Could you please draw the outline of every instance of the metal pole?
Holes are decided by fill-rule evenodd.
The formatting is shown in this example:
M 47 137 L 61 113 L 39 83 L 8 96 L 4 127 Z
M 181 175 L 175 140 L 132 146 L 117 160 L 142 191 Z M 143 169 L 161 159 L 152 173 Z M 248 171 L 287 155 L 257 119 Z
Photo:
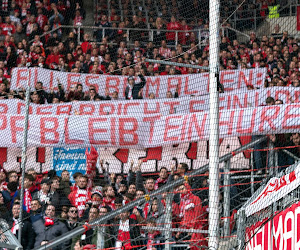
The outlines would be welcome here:
M 105 222 L 113 218 L 117 215 L 125 211 L 127 211 L 139 205 L 145 201 L 144 198 L 139 198 L 141 199 L 135 200 L 120 208 L 111 212 L 106 215 L 101 217 L 94 221 L 90 225 L 91 227 L 95 227 L 100 224 L 105 224 Z M 61 236 L 58 237 L 53 241 L 45 245 L 34 248 L 37 250 L 43 250 L 50 249 L 64 242 L 69 239 L 71 239 L 76 236 L 85 232 L 85 227 L 82 226 L 74 229 Z M 168 192 L 169 189 L 172 189 L 181 184 L 186 180 L 184 178 L 180 178 L 175 180 L 170 183 L 163 186 L 149 194 L 151 199 L 151 197 L 156 197 L 157 195 L 161 195 L 161 193 Z M 254 141 L 235 150 L 235 154 L 242 152 L 252 147 L 257 144 L 262 142 L 266 140 L 268 136 L 264 136 Z M 209 168 L 209 164 L 207 164 L 187 174 L 187 176 L 193 176 L 205 173 Z M 223 162 L 233 157 L 231 152 L 219 158 L 220 162 Z
M 78 26 L 77 35 L 77 43 L 80 44 L 80 34 L 81 28 L 82 27 Z
M 104 249 L 104 242 L 105 244 L 104 234 L 106 227 L 102 226 L 101 227 L 97 227 L 97 249 Z
M 27 143 L 28 129 L 29 110 L 30 90 L 30 69 L 28 69 L 28 85 L 26 91 L 26 99 L 24 123 L 23 141 L 22 150 L 22 156 L 21 160 L 22 178 L 21 188 L 20 201 L 20 207 L 19 220 L 20 224 L 18 234 L 18 240 L 21 242 L 22 227 L 23 213 L 24 185 L 25 170 L 26 162 Z
M 250 160 L 251 170 L 250 177 L 251 175 L 250 179 L 251 183 L 251 197 L 254 193 L 254 155 L 252 150 L 251 152 L 251 156 Z
M 225 237 L 230 235 L 230 194 L 230 160 L 229 160 L 224 163 L 224 173 L 225 171 L 224 178 L 224 182 L 223 180 L 224 186 L 224 200 L 223 207 L 224 211 L 223 214 L 225 218 L 224 221 L 224 235 Z
M 275 166 L 274 162 L 275 156 L 274 149 L 274 145 L 270 140 L 269 145 L 269 150 L 270 148 L 269 152 L 268 156 L 269 156 L 267 160 L 268 160 L 268 164 L 267 165 L 269 169 L 269 176 L 271 177 L 273 176 L 275 172 L 274 167 Z
M 178 31 L 176 31 L 175 34 L 175 46 L 179 45 L 178 44 Z
M 242 209 L 238 211 L 237 229 L 237 231 L 238 248 L 236 248 L 240 250 L 244 249 L 245 239 L 245 211 L 246 210 Z
M 165 245 L 165 249 L 167 250 L 171 250 L 170 240 L 172 235 L 171 231 L 170 231 L 172 227 L 172 203 L 174 194 L 172 193 L 168 193 L 166 198 L 166 202 L 165 219 L 165 230 L 166 228 L 165 236 L 165 240 L 167 244 Z
M 209 108 L 210 130 L 209 137 L 210 135 L 209 144 L 209 238 L 208 245 L 209 249 L 218 249 L 219 243 L 219 98 L 218 87 L 219 61 L 219 31 L 220 27 L 219 18 L 220 15 L 219 10 L 220 5 L 219 0 L 209 0 L 209 63 Z
M 152 63 L 156 63 L 169 65 L 173 66 L 184 67 L 198 69 L 202 69 L 209 70 L 209 67 L 205 67 L 196 65 L 180 63 L 173 62 L 171 61 L 159 60 L 149 59 L 145 59 L 146 62 Z

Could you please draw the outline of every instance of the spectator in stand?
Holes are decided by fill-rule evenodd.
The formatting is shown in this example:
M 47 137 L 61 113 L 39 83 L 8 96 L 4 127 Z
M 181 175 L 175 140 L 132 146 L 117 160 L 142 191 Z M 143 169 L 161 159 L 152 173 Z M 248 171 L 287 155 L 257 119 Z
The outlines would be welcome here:
M 151 27 L 154 29 L 153 34 L 153 40 L 156 46 L 160 45 L 163 40 L 166 40 L 166 34 L 165 29 L 166 31 L 166 26 L 164 25 L 163 20 L 161 17 L 157 17 L 154 27 Z
M 7 188 L 6 175 L 6 171 L 2 168 L 0 168 L 0 191 L 2 191 L 6 189 Z
M 28 250 L 33 249 L 35 241 L 35 236 L 33 231 L 31 222 L 25 217 L 22 223 L 19 219 L 20 209 L 20 205 L 19 203 L 15 203 L 12 207 L 12 216 L 10 220 L 8 222 L 11 228 L 11 232 L 18 238 L 18 232 L 20 228 L 20 226 L 22 226 L 21 239 L 21 244 L 24 250 Z
M 135 75 L 138 75 L 140 79 L 140 81 L 136 83 L 133 76 L 129 76 L 128 79 L 128 85 L 125 90 L 125 95 L 126 99 L 130 99 L 128 100 L 135 99 L 143 99 L 142 92 L 144 85 L 145 87 L 146 81 L 146 80 L 142 74 L 138 73 Z
M 37 199 L 33 199 L 31 202 L 30 219 L 31 223 L 33 223 L 42 218 L 42 206 L 39 200 Z
M 100 28 L 96 30 L 98 31 L 95 31 L 94 35 L 96 38 L 97 42 L 101 42 L 103 38 L 104 37 L 108 39 L 112 39 L 111 38 L 112 31 L 110 29 L 106 29 L 105 28 L 110 28 L 112 26 L 110 22 L 108 20 L 107 15 L 102 15 L 101 20 L 101 22 L 94 24 Z M 102 30 L 104 29 L 105 29 L 106 30 Z M 103 34 L 104 31 L 104 36 Z
M 56 210 L 54 205 L 48 204 L 45 211 L 45 216 L 39 220 L 33 223 L 33 229 L 36 236 L 35 238 L 35 242 L 34 246 L 35 248 L 45 244 L 59 236 L 60 236 L 68 232 L 68 230 L 65 224 L 59 221 L 55 216 L 55 212 Z M 56 249 L 65 249 L 68 245 L 68 241 L 65 241 L 65 242 L 55 248 Z
M 176 20 L 175 16 L 171 16 L 171 20 L 167 25 L 167 30 L 170 31 L 166 33 L 166 38 L 168 45 L 175 45 L 176 33 L 175 31 L 177 31 L 181 29 L 181 27 L 180 23 Z
M 1 219 L 5 219 L 7 222 L 11 217 L 11 216 L 8 209 L 7 210 L 7 206 L 4 200 L 4 198 L 1 190 L 0 192 L 0 217 Z
M 103 205 L 106 206 L 110 207 L 113 211 L 114 210 L 116 209 L 115 204 L 115 199 L 116 199 L 115 195 L 115 191 L 112 185 L 108 185 L 104 186 L 102 191 L 103 195 Z
M 35 180 L 33 176 L 31 175 L 26 174 L 24 178 L 24 193 L 23 210 L 28 213 L 29 213 L 31 209 L 31 201 L 34 199 L 32 198 L 34 195 L 38 190 L 34 184 L 33 184 Z M 20 177 L 19 181 L 23 181 L 21 179 Z
M 85 205 L 91 198 L 91 193 L 88 187 L 87 188 L 88 180 L 86 176 L 80 176 L 78 182 L 78 188 L 71 192 L 68 197 L 70 201 L 73 206 L 77 207 L 79 216 L 80 218 L 83 214 L 85 209 Z

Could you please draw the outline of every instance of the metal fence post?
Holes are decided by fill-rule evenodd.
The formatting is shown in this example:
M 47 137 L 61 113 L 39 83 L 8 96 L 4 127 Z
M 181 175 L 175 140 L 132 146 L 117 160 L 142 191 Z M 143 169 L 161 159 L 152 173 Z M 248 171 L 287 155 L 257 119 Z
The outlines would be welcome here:
M 175 44 L 177 47 L 178 43 L 178 31 L 176 31 L 175 34 Z
M 237 225 L 237 232 L 238 248 L 236 249 L 240 250 L 244 249 L 245 239 L 245 227 L 246 229 L 245 220 L 245 212 L 242 208 L 240 211 L 239 209 L 237 216 L 238 216 Z
M 80 33 L 81 29 L 79 25 L 77 31 L 77 43 L 80 44 Z
M 273 176 L 275 172 L 274 169 L 275 163 L 275 159 L 274 146 L 273 142 L 270 141 L 269 144 L 269 152 L 268 157 L 267 161 L 268 159 L 268 163 L 267 165 L 269 169 L 269 176 Z
M 251 197 L 254 193 L 254 155 L 252 150 L 251 152 L 251 156 L 250 160 L 251 170 L 250 176 L 251 188 Z
M 223 215 L 225 219 L 224 220 L 224 236 L 229 236 L 230 234 L 230 159 L 224 162 L 224 178 L 223 182 L 224 186 L 224 197 L 223 210 L 224 208 Z
M 165 219 L 165 225 L 166 229 L 170 229 L 171 229 L 172 225 L 172 206 L 173 196 L 174 196 L 173 192 L 169 192 L 167 195 L 166 200 Z M 165 233 L 165 243 L 166 241 L 165 249 L 167 250 L 171 250 L 171 246 L 170 244 L 171 240 L 170 240 L 172 236 L 172 232 L 169 230 L 167 230 Z
M 105 240 L 104 236 L 104 232 L 106 227 L 103 226 L 101 227 L 98 226 L 97 229 L 97 248 L 100 249 L 104 249 Z

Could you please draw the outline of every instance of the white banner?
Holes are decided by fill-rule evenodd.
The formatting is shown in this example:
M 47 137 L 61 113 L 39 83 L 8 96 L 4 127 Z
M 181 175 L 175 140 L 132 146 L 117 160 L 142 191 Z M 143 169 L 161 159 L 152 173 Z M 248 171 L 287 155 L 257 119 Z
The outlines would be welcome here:
M 296 188 L 300 185 L 300 162 L 295 169 L 295 170 L 288 174 L 279 178 L 274 177 L 270 179 L 266 186 L 265 187 L 254 201 L 246 207 L 245 212 L 247 217 L 267 207 L 276 201 L 280 199 L 285 196 Z
M 15 90 L 21 87 L 25 87 L 28 83 L 28 79 L 29 77 L 30 86 L 34 87 L 37 81 L 41 81 L 46 90 L 53 88 L 57 90 L 58 78 L 63 85 L 65 89 L 69 89 L 69 87 L 78 83 L 82 83 L 84 91 L 87 91 L 90 85 L 95 85 L 99 94 L 104 95 L 106 89 L 108 89 L 110 93 L 117 91 L 120 98 L 124 99 L 124 95 L 127 84 L 127 77 L 125 76 L 104 75 L 94 74 L 86 74 L 63 72 L 56 71 L 38 68 L 30 68 L 28 73 L 28 68 L 14 68 L 12 72 L 11 85 L 11 89 Z M 154 93 L 157 98 L 165 98 L 168 91 L 172 91 L 174 93 L 178 85 L 179 88 L 179 96 L 192 95 L 200 96 L 199 95 L 209 94 L 209 73 L 202 73 L 200 74 L 196 74 L 167 76 L 147 77 L 146 78 L 147 83 L 143 90 L 144 91 L 143 96 L 148 97 L 150 93 Z M 256 88 L 263 88 L 266 74 L 266 68 L 253 68 L 255 69 L 237 70 L 231 70 L 221 71 L 220 76 L 220 82 L 224 85 L 225 91 L 229 91 L 247 88 L 247 85 L 252 85 Z
M 265 220 L 257 222 L 256 224 L 246 228 L 246 237 L 245 241 L 246 243 L 245 250 L 300 250 L 300 232 L 299 228 L 300 212 L 300 203 L 297 203 L 282 211 L 278 211 L 276 215 L 272 219 L 266 218 Z
M 209 115 L 208 111 L 189 114 L 179 114 L 164 116 L 159 115 L 145 116 L 134 114 L 126 116 L 113 115 L 109 116 L 102 116 L 72 115 L 68 116 L 64 115 L 31 115 L 29 118 L 28 141 L 29 146 L 62 146 L 66 145 L 81 146 L 100 145 L 98 146 L 109 147 L 145 148 L 203 140 L 208 140 L 209 122 Z M 299 132 L 300 126 L 300 104 L 289 104 L 291 105 L 268 106 L 253 108 L 249 108 L 230 110 L 222 110 L 220 113 L 220 138 L 248 135 L 287 133 Z M 0 134 L 2 147 L 20 147 L 22 143 L 24 115 L 0 115 Z
M 209 96 L 207 95 L 196 97 L 187 96 L 174 99 L 165 99 L 167 98 L 159 99 L 127 100 L 91 102 L 74 102 L 59 104 L 47 104 L 39 105 L 31 103 L 30 106 L 30 114 L 39 115 L 65 115 L 70 114 L 98 116 L 105 115 L 137 115 L 150 116 L 159 114 L 164 115 L 175 114 L 185 114 L 197 112 L 202 112 L 209 109 Z M 247 91 L 234 91 L 227 93 L 220 94 L 220 110 L 236 109 L 240 108 L 257 107 L 265 105 L 265 101 L 267 97 L 272 96 L 275 100 L 279 99 L 283 100 L 284 104 L 288 104 L 292 101 L 296 103 L 300 103 L 300 90 L 293 87 L 273 87 L 265 89 Z M 17 99 L 13 99 L 9 100 L 0 100 L 0 114 L 25 114 L 25 102 Z

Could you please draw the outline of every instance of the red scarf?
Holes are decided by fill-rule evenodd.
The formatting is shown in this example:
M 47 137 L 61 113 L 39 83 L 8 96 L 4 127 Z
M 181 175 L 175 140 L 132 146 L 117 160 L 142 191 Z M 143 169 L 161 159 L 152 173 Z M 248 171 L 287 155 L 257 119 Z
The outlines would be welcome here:
M 16 234 L 19 229 L 19 221 L 17 219 L 13 218 L 13 225 L 11 229 L 11 231 L 15 236 Z
M 180 215 L 178 215 L 182 218 L 184 217 L 186 209 L 187 210 L 188 210 L 188 206 L 192 208 L 192 207 L 196 205 L 192 203 L 191 202 L 191 198 L 193 195 L 191 191 L 190 190 L 185 194 L 181 194 L 181 195 L 180 199 L 181 197 L 180 210 Z
M 115 198 L 113 198 L 110 200 L 106 199 L 108 198 L 103 198 L 103 201 L 104 205 L 110 206 L 109 207 L 113 210 L 117 209 L 115 207 Z
M 77 207 L 78 211 L 78 215 L 80 218 L 83 214 L 85 210 L 85 205 L 89 198 L 89 192 L 85 189 L 80 189 L 78 188 L 76 192 L 75 198 L 74 200 L 76 208 Z
M 150 203 L 146 203 L 144 207 L 144 218 L 147 219 L 148 214 L 150 206 Z
M 54 220 L 49 217 L 45 217 L 45 225 L 44 223 L 45 227 L 46 227 L 54 225 Z
M 120 221 L 120 224 L 118 234 L 118 241 L 122 243 L 122 248 L 120 249 L 131 249 L 132 247 L 131 248 L 129 225 L 129 220 L 128 220 L 124 222 Z
M 28 214 L 30 212 L 31 208 L 32 195 L 31 194 L 30 189 L 25 189 L 24 196 L 24 204 L 25 210 Z
M 159 242 L 155 242 L 155 240 L 154 240 L 156 236 L 160 234 L 159 231 L 155 231 L 152 233 L 148 233 L 147 249 L 148 250 L 153 250 L 151 249 L 156 246 L 152 245 Z
M 167 179 L 162 179 L 159 177 L 156 181 L 154 186 L 154 190 L 157 190 L 159 188 L 159 184 L 162 184 L 160 183 L 165 184 L 167 183 Z

